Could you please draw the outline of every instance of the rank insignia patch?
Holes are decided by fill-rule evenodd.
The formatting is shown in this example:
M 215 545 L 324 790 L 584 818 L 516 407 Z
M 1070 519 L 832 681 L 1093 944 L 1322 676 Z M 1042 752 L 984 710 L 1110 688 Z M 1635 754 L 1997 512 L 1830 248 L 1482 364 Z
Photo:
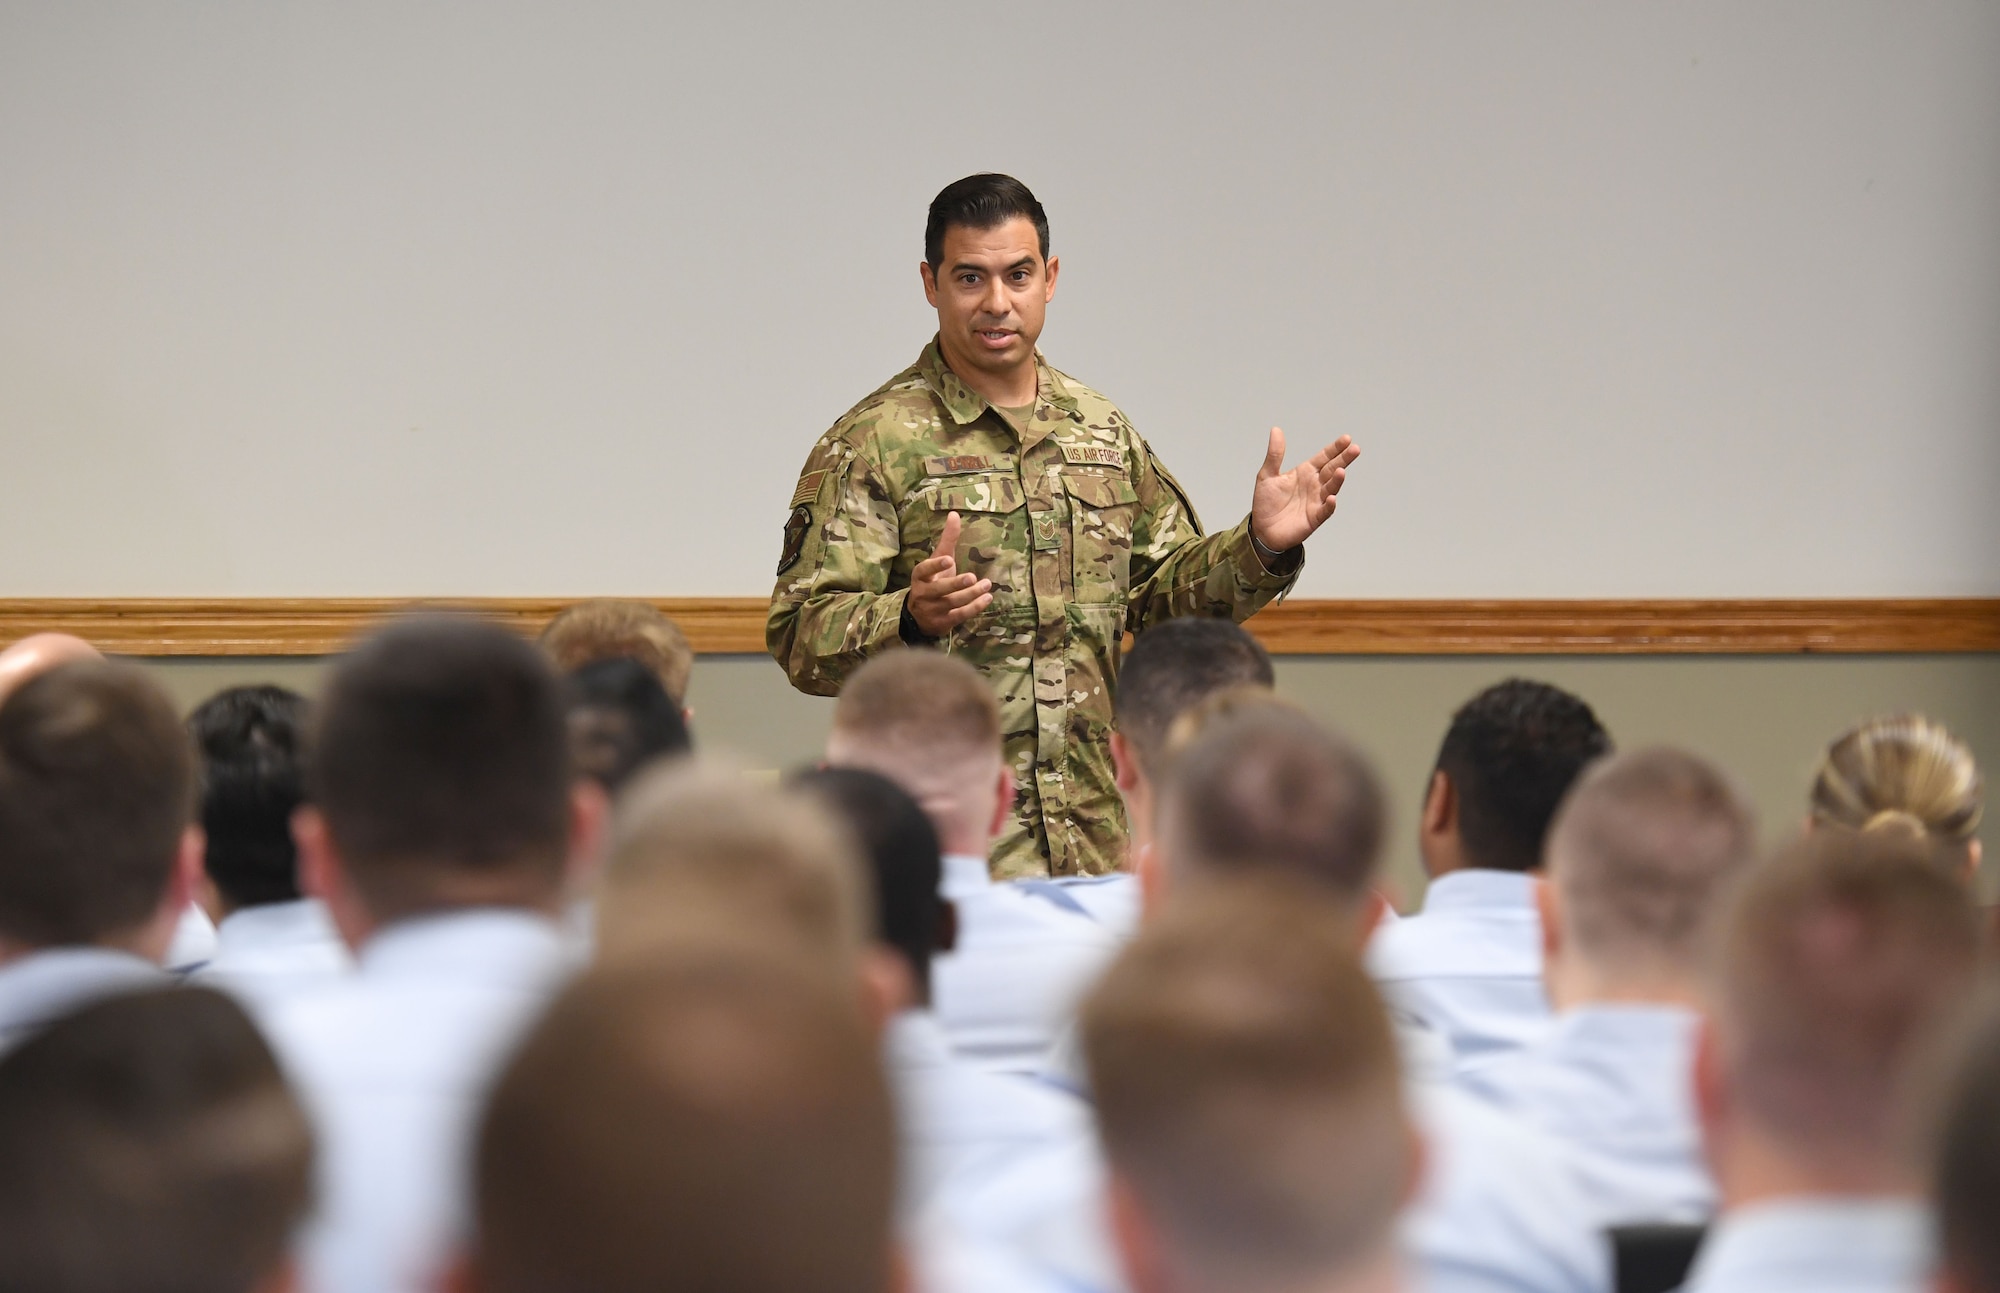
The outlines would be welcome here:
M 812 525 L 812 513 L 809 507 L 802 505 L 795 507 L 788 518 L 784 530 L 784 547 L 777 573 L 781 576 L 799 560 Z

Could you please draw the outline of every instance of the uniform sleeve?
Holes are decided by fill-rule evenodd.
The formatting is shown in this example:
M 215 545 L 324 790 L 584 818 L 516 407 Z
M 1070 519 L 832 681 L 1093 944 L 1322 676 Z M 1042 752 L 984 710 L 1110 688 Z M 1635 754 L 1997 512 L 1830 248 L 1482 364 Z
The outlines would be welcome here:
M 1250 541 L 1248 516 L 1225 534 L 1205 535 L 1185 492 L 1161 464 L 1149 445 L 1132 455 L 1141 462 L 1133 483 L 1141 504 L 1134 526 L 1126 625 L 1131 632 L 1168 619 L 1193 616 L 1226 617 L 1241 622 L 1290 589 L 1303 565 L 1302 555 L 1277 572 L 1267 568 Z
M 880 477 L 863 453 L 844 439 L 828 437 L 810 455 L 792 499 L 778 575 L 766 627 L 767 648 L 799 691 L 823 695 L 836 694 L 848 674 L 874 653 L 897 642 L 906 589 L 888 590 L 889 574 L 901 549 L 899 516 Z

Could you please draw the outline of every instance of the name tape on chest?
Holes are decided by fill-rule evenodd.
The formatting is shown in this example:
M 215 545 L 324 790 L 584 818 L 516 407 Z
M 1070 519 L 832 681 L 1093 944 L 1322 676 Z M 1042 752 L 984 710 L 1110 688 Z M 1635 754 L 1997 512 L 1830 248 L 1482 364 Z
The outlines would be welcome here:
M 1010 464 L 989 456 L 979 455 L 955 455 L 924 458 L 926 476 L 948 476 L 989 472 Z
M 1125 460 L 1123 450 L 1114 446 L 1087 444 L 1065 444 L 1058 445 L 1065 460 L 1068 464 L 1124 468 Z

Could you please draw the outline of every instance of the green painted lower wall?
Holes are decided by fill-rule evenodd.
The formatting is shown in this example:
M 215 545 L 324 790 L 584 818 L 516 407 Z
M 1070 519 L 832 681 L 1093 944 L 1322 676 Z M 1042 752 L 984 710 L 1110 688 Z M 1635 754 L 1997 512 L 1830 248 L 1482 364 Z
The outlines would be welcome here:
M 1588 699 L 1624 748 L 1659 742 L 1680 744 L 1711 757 L 1738 776 L 1762 813 L 1766 837 L 1791 829 L 1803 817 L 1805 791 L 1820 750 L 1840 731 L 1863 717 L 1907 710 L 1923 711 L 1953 727 L 1989 769 L 2000 759 L 2000 655 L 1931 656 L 1371 657 L 1280 657 L 1277 666 L 1279 690 L 1349 734 L 1376 757 L 1392 795 L 1391 877 L 1406 905 L 1417 900 L 1423 887 L 1412 838 L 1418 801 L 1448 716 L 1465 697 L 1506 676 L 1528 676 L 1563 686 Z M 698 661 L 689 691 L 697 738 L 705 748 L 729 751 L 760 767 L 778 767 L 814 758 L 827 731 L 832 701 L 795 693 L 772 662 L 762 656 L 709 656 Z M 311 693 L 326 667 L 319 659 L 164 659 L 146 662 L 183 704 L 189 706 L 224 686 L 268 680 Z M 1986 853 L 1995 854 L 1992 818 L 1988 818 Z

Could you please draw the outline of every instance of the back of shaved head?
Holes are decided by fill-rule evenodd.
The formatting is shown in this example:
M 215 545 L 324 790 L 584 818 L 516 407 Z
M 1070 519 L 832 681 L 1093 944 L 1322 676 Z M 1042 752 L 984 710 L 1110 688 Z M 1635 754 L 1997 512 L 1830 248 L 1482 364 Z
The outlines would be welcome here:
M 64 633 L 36 633 L 24 637 L 0 651 L 0 703 L 26 680 L 65 663 L 100 660 L 103 656 L 95 647 L 83 639 Z
M 1352 744 L 1285 702 L 1251 693 L 1220 693 L 1206 707 L 1215 713 L 1185 745 L 1171 750 L 1161 804 L 1161 851 L 1170 873 L 1179 878 L 1258 870 L 1286 871 L 1315 881 L 1343 899 L 1361 899 L 1373 881 L 1381 849 L 1384 809 L 1379 780 L 1365 757 Z M 1182 724 L 1204 716 L 1198 711 L 1182 717 Z
M 1631 973 L 1685 977 L 1694 974 L 1700 937 L 1727 883 L 1752 861 L 1756 844 L 1751 811 L 1723 773 L 1695 756 L 1674 749 L 1656 748 L 1613 756 L 1587 771 L 1564 800 L 1551 828 L 1547 847 L 1548 875 L 1559 896 L 1568 950 L 1611 977 Z
M 846 680 L 836 704 L 827 750 L 829 763 L 873 771 L 893 780 L 923 807 L 947 842 L 984 834 L 993 785 L 1002 763 L 1002 722 L 998 701 L 985 679 L 963 660 L 928 649 L 898 649 L 873 657 Z
M 792 1289 L 831 1293 L 884 1293 L 890 1286 L 896 1149 L 890 1098 L 877 1049 L 850 983 L 825 974 L 820 964 L 745 942 L 674 950 L 586 976 L 562 996 L 520 1049 L 491 1096 L 476 1150 L 477 1287 L 485 1293 L 534 1293 L 587 1289 L 597 1293 L 760 1293 Z

